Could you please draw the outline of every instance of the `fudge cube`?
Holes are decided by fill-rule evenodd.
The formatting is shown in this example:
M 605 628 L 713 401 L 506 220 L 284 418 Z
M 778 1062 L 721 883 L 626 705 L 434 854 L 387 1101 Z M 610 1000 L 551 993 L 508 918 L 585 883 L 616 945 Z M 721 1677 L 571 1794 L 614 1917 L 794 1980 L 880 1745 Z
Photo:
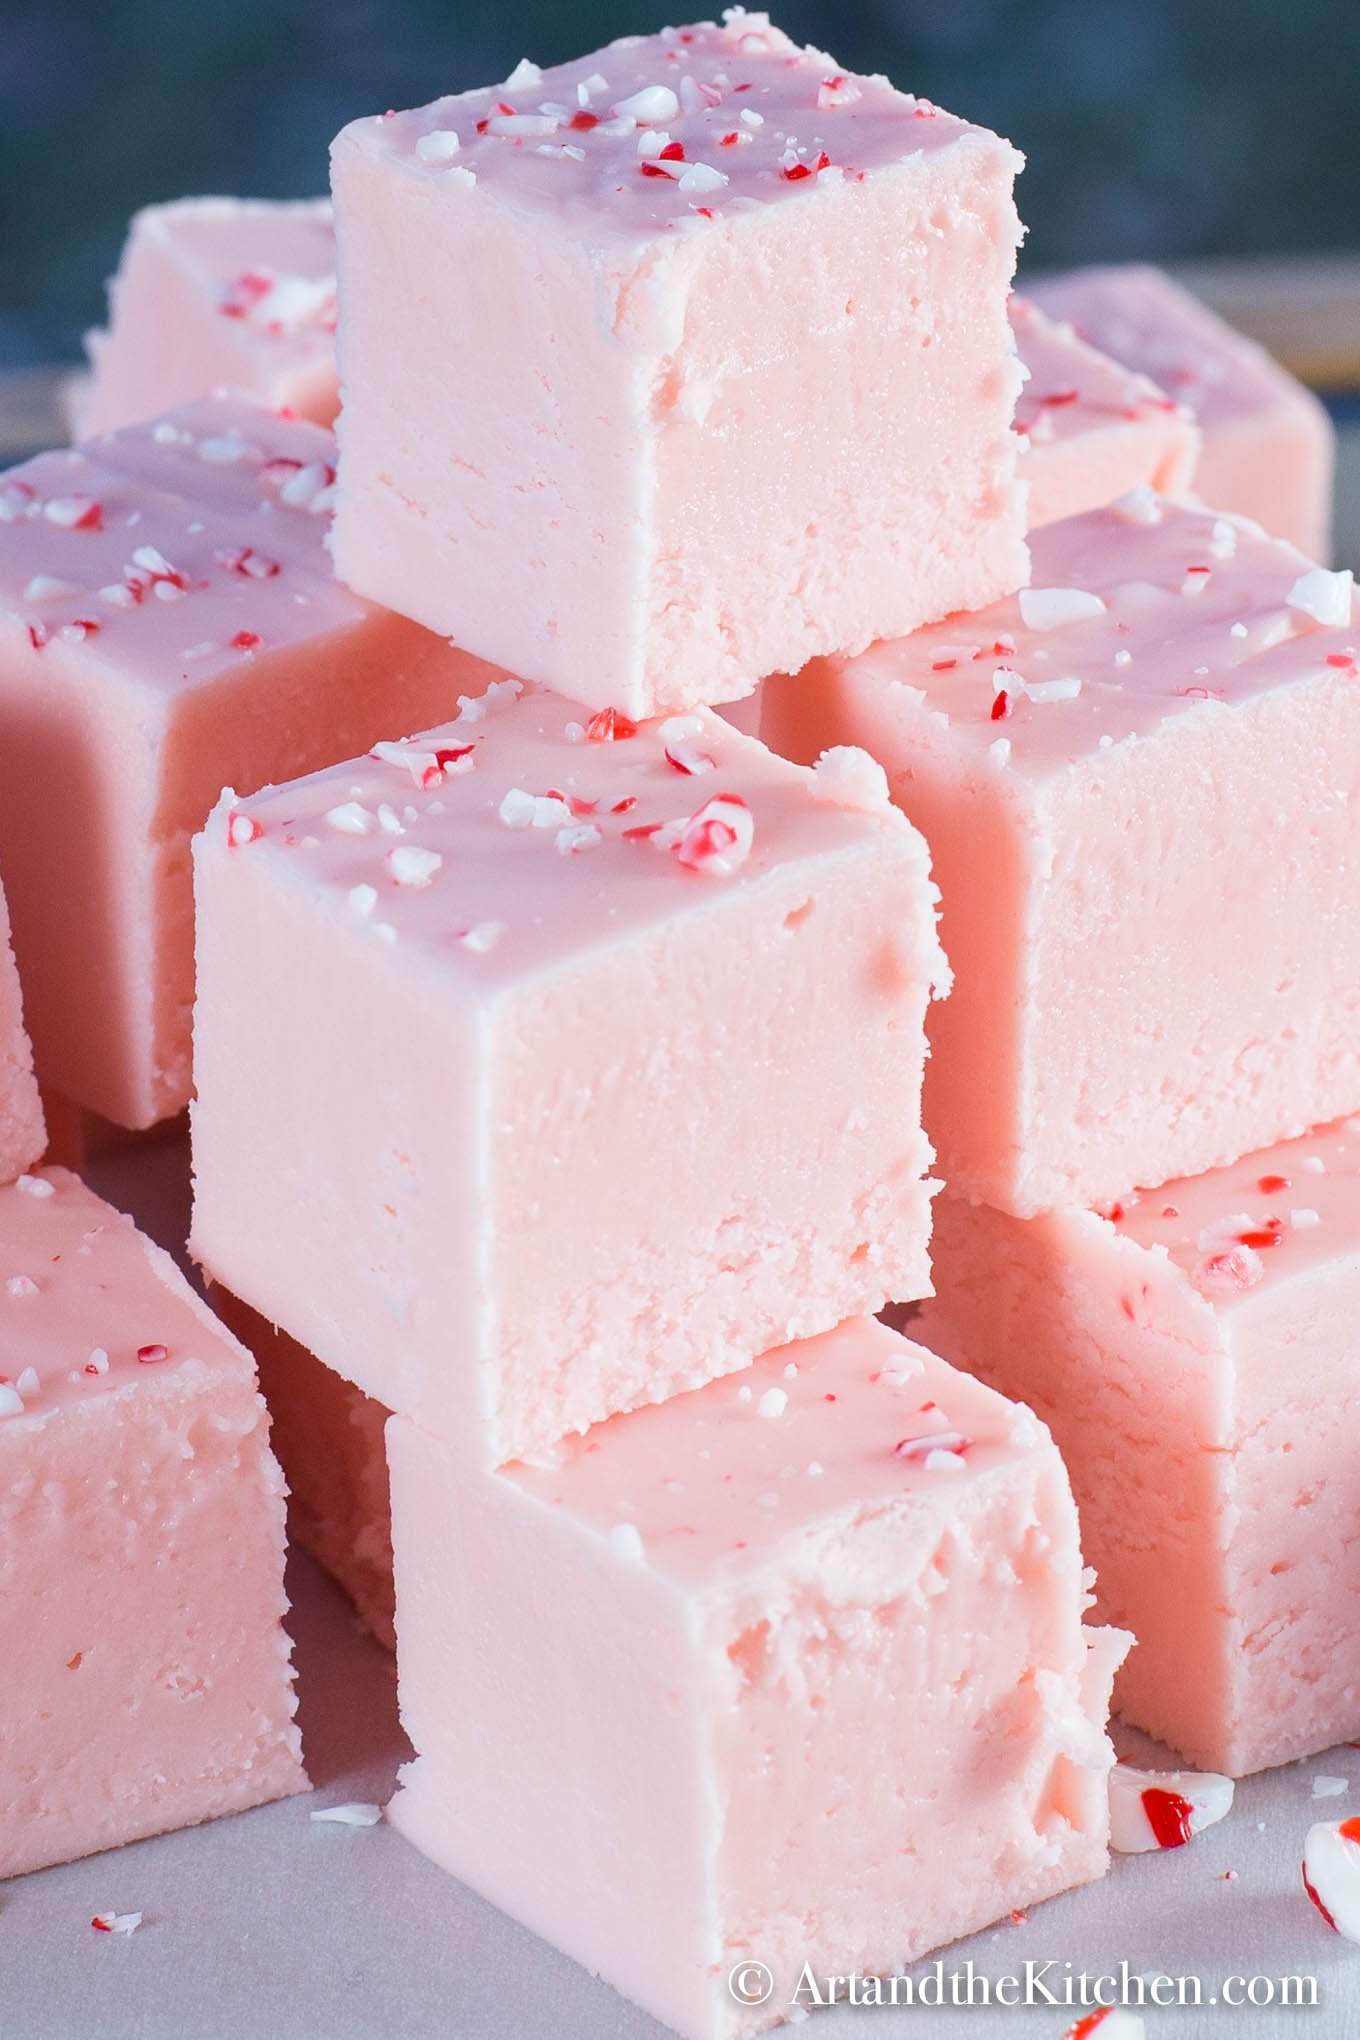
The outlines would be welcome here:
M 1024 1216 L 1197 1172 L 1360 1106 L 1360 928 L 1350 902 L 1360 882 L 1360 638 L 1350 574 L 1330 574 L 1248 524 L 1137 491 L 1115 506 L 1048 526 L 1034 535 L 1035 584 L 1015 598 L 852 659 L 823 661 L 764 689 L 762 732 L 787 756 L 811 757 L 825 744 L 862 744 L 886 766 L 895 797 L 930 842 L 956 991 L 934 1020 L 924 1116 L 952 1190 Z
M 943 973 L 925 847 L 889 805 L 883 775 L 866 757 L 838 757 L 808 775 L 706 712 L 638 726 L 505 680 L 437 731 L 239 804 L 225 797 L 196 848 L 198 917 L 193 1250 L 212 1275 L 361 1389 L 492 1466 L 550 1448 L 567 1432 L 740 1366 L 771 1346 L 881 1307 L 899 1272 L 915 1296 L 928 1287 L 929 1149 L 919 1126 L 925 1007 Z
M 219 397 L 74 450 L 45 454 L 0 477 L 0 853 L 38 1073 L 44 1083 L 123 1126 L 141 1128 L 181 1110 L 189 1093 L 193 956 L 189 843 L 227 782 L 246 789 L 346 756 L 394 728 L 416 729 L 455 710 L 460 695 L 484 685 L 491 672 L 418 627 L 357 598 L 334 581 L 324 545 L 335 443 L 319 426 L 280 418 L 249 400 Z
M 1360 1422 L 1355 1393 L 1355 1326 L 1360 1307 L 1360 1127 L 1347 1121 L 1106 1208 L 1106 1215 L 1070 1209 L 1023 1221 L 947 1196 L 937 1207 L 936 1296 L 915 1321 L 923 1337 L 1050 1421 L 1072 1478 L 1102 1613 L 1138 1635 L 1115 1692 L 1120 1713 L 1201 1766 L 1238 1776 L 1360 1736 L 1360 1576 L 1349 1559 L 1360 1539 Z
M 117 276 L 110 282 L 110 326 L 86 336 L 92 371 L 71 408 L 76 437 L 93 436 L 144 420 L 222 386 L 248 392 L 270 405 L 329 426 L 339 406 L 334 351 L 335 309 L 334 240 L 329 202 L 192 198 L 147 207 L 133 216 Z
M 220 1286 L 211 1296 L 215 1312 L 254 1355 L 271 1420 L 271 1444 L 284 1472 L 288 1490 L 289 1539 L 319 1563 L 347 1593 L 365 1627 L 388 1651 L 395 1648 L 389 1481 L 383 1429 L 391 1412 L 328 1368 L 303 1347 Z
M 1029 486 L 1027 513 L 1030 529 L 1107 504 L 1137 486 L 1147 485 L 1172 498 L 1186 495 L 1195 472 L 1201 436 L 1190 411 L 1148 379 L 1087 345 L 1068 323 L 1050 319 L 1033 303 L 1017 294 L 1011 298 L 1010 314 L 1019 357 L 1028 375 L 1016 405 L 1014 428 L 1021 441 L 1020 476 Z
M 9 914 L 4 892 L 0 889 L 0 1183 L 12 1180 L 42 1157 L 48 1142 L 44 1109 L 34 1074 L 31 1044 L 24 1022 L 22 993 L 11 938 Z
M 284 1497 L 251 1359 L 194 1294 L 167 1255 L 66 1171 L 51 1168 L 0 1190 L 0 1319 L 0 1664 L 0 1879 L 304 1790 L 284 1611 Z
M 344 401 L 334 558 L 347 583 L 529 679 L 635 717 L 739 698 L 767 673 L 984 603 L 1027 578 L 1011 412 L 1019 379 L 1005 308 L 1019 230 L 1011 189 L 1022 158 L 999 138 L 791 42 L 762 16 L 734 9 L 724 20 L 623 42 L 543 73 L 525 62 L 505 84 L 347 126 L 333 147 Z
M 753 2032 L 787 2015 L 800 1971 L 878 1974 L 1060 1890 L 1101 1876 L 1106 1866 L 1109 1679 L 1126 1640 L 1085 1630 L 1076 1515 L 1058 1452 L 1034 1418 L 872 1320 L 852 1320 L 819 1338 L 770 1353 L 741 1375 L 608 1423 L 565 1448 L 556 1466 L 462 1475 L 445 1448 L 400 1417 L 389 1425 L 402 1717 L 416 1750 L 388 1818 L 431 1858 L 693 2040 Z M 759 1958 L 773 1974 L 769 2001 L 748 2010 L 733 2000 L 727 1977 L 741 1958 Z
M 1053 318 L 1066 321 L 1107 355 L 1148 377 L 1195 412 L 1204 438 L 1194 487 L 1199 498 L 1218 509 L 1247 515 L 1315 559 L 1326 561 L 1330 555 L 1335 434 L 1322 403 L 1261 348 L 1225 323 L 1189 292 L 1152 266 L 1131 265 L 1090 268 L 1026 284 L 1032 299 Z

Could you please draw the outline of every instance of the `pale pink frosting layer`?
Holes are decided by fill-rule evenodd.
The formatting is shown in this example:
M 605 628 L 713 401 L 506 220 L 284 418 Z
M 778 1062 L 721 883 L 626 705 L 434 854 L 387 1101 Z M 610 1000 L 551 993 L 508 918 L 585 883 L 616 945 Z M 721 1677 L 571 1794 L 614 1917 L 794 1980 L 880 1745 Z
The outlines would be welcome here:
M 283 1489 L 250 1359 L 193 1294 L 168 1257 L 64 1170 L 48 1170 L 0 1190 L 0 1553 L 0 1657 L 7 1668 L 0 1720 L 0 1877 L 18 1873 L 303 1790 L 287 1637 L 283 1634 Z
M 1028 522 L 1031 529 L 1105 505 L 1140 484 L 1172 497 L 1186 495 L 1197 465 L 1200 437 L 1191 412 L 1148 379 L 1087 344 L 1069 324 L 1048 318 L 1033 302 L 1013 294 L 1010 312 L 1017 350 L 1028 376 L 1016 404 L 1014 428 L 1021 440 L 1020 478 L 1029 485 Z
M 981 130 L 875 76 L 846 74 L 825 53 L 796 45 L 764 15 L 736 9 L 723 19 L 626 39 L 545 72 L 525 63 L 509 81 L 356 124 L 347 134 L 372 133 L 379 148 L 417 175 L 447 189 L 483 186 L 516 207 L 559 217 L 590 244 L 649 245 L 660 231 L 751 206 L 796 201 L 809 181 L 858 180 L 916 157 L 932 155 Z
M 122 1125 L 141 1126 L 179 1110 L 188 1096 L 192 946 L 188 843 L 226 782 L 247 788 L 343 756 L 392 728 L 419 728 L 486 683 L 492 671 L 337 584 L 324 546 L 335 467 L 331 434 L 241 398 L 213 398 L 73 450 L 46 454 L 0 477 L 0 851 L 38 1070 L 43 1080 Z
M 846 660 L 822 660 L 763 689 L 762 734 L 787 756 L 808 759 L 829 743 L 860 744 L 885 764 L 895 798 L 928 839 L 943 901 L 942 937 L 955 971 L 955 994 L 933 1017 L 925 1118 L 952 1188 L 1025 1215 L 1197 1171 L 1360 1106 L 1360 935 L 1347 903 L 1360 869 L 1360 628 L 1349 574 L 1332 575 L 1246 523 L 1138 491 L 1109 508 L 1048 526 L 1033 536 L 1033 585 L 1018 596 Z
M 350 124 L 332 148 L 341 298 L 342 471 L 334 556 L 348 583 L 516 672 L 579 699 L 644 715 L 747 694 L 766 672 L 979 604 L 1026 577 L 1010 415 L 1019 376 L 1004 310 L 1019 231 L 1011 190 L 1019 157 L 1000 139 L 791 43 L 759 15 L 631 39 L 545 73 L 524 65 L 503 85 Z
M 1082 1628 L 1084 1581 L 1067 1481 L 1050 1440 L 1031 1417 L 877 1324 L 861 1320 L 763 1357 L 742 1375 L 608 1423 L 566 1446 L 556 1466 L 464 1476 L 441 1447 L 399 1417 L 390 1426 L 403 1718 L 418 1751 L 390 1815 L 427 1854 L 694 2040 L 754 2032 L 783 2015 L 801 1965 L 877 1973 L 1105 1869 L 1108 1681 L 1124 1640 Z M 726 1976 L 743 1954 L 768 1963 L 777 1987 L 753 2010 L 733 2003 Z
M 1345 1119 L 1195 1177 L 1176 1179 L 1154 1191 L 1130 1193 L 1107 1209 L 1118 1230 L 1141 1246 L 1167 1255 L 1217 1311 L 1256 1310 L 1279 1284 L 1306 1280 L 1360 1255 L 1360 1127 L 1354 1119 Z
M 336 306 L 334 241 L 329 202 L 189 198 L 145 208 L 134 216 L 110 294 L 110 328 L 86 335 L 93 371 L 75 406 L 76 437 L 85 438 L 144 420 L 220 387 L 235 388 L 322 424 L 330 424 L 338 407 L 334 344 Z
M 1197 495 L 1215 508 L 1247 515 L 1319 561 L 1329 558 L 1335 436 L 1323 405 L 1263 350 L 1223 322 L 1200 301 L 1154 267 L 1131 265 L 1085 269 L 1027 284 L 1029 295 L 1053 318 L 1071 322 L 1080 334 L 1128 368 L 1140 371 L 1196 414 L 1204 437 L 1195 483 Z
M 872 761 L 843 757 L 810 776 L 706 713 L 633 727 L 506 681 L 440 730 L 244 802 L 224 799 L 199 845 L 195 1251 L 226 1285 L 369 1393 L 492 1464 L 553 1445 L 564 1433 L 744 1364 L 771 1344 L 881 1305 L 899 1270 L 917 1294 L 928 1282 L 929 1151 L 918 1122 L 926 1002 L 943 974 L 924 846 L 893 811 Z M 270 1025 L 260 1026 L 260 985 L 269 986 Z

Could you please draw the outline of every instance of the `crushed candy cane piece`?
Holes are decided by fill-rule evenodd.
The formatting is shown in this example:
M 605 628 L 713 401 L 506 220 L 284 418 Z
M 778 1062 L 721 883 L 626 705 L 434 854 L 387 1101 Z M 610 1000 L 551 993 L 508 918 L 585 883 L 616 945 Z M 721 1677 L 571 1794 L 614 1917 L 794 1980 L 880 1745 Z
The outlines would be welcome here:
M 680 834 L 668 846 L 676 860 L 687 868 L 707 875 L 730 876 L 744 864 L 750 853 L 754 839 L 754 820 L 745 801 L 735 794 L 713 796 L 680 827 Z
M 1073 588 L 1049 587 L 1030 587 L 1019 590 L 1018 601 L 1022 620 L 1029 629 L 1051 630 L 1106 614 L 1107 605 L 1099 595 Z
M 646 1552 L 641 1535 L 635 1525 L 625 1522 L 614 1525 L 609 1532 L 609 1543 L 616 1556 L 628 1562 L 641 1563 Z
M 400 845 L 387 852 L 387 864 L 395 883 L 403 887 L 423 888 L 429 885 L 442 867 L 444 859 L 440 853 L 412 845 Z
M 1331 1929 L 1345 1938 L 1360 1943 L 1360 1818 L 1352 1817 L 1336 1823 L 1317 1823 L 1309 1829 L 1305 1843 L 1302 1870 L 1303 1884 L 1308 1896 Z
M 373 1827 L 382 1820 L 382 1807 L 374 1803 L 348 1802 L 325 1808 L 309 1809 L 309 1817 L 312 1822 L 332 1824 L 358 1828 Z
M 422 162 L 436 167 L 452 162 L 461 150 L 460 138 L 455 130 L 441 129 L 428 132 L 419 137 L 415 146 L 415 153 Z
M 1322 626 L 1344 626 L 1350 621 L 1353 601 L 1353 576 L 1350 570 L 1331 571 L 1321 567 L 1313 567 L 1298 578 L 1285 598 L 1287 606 L 1306 615 Z
M 1104 2006 L 1085 2015 L 1067 2030 L 1062 2040 L 1146 2040 L 1147 2029 L 1144 2020 L 1137 2014 L 1124 2007 Z
M 144 1915 L 141 1911 L 124 1913 L 109 1911 L 93 1915 L 90 1925 L 97 1931 L 113 1935 L 132 1936 L 143 1923 Z
M 1126 1764 L 1117 1764 L 1110 1775 L 1110 1847 L 1119 1853 L 1137 1853 L 1182 1846 L 1198 1832 L 1224 1818 L 1233 1804 L 1234 1786 L 1232 1779 L 1211 1773 L 1145 1771 Z
M 879 762 L 858 746 L 842 745 L 832 747 L 821 753 L 812 769 L 811 790 L 813 797 L 848 809 L 874 813 L 892 806 L 887 774 Z

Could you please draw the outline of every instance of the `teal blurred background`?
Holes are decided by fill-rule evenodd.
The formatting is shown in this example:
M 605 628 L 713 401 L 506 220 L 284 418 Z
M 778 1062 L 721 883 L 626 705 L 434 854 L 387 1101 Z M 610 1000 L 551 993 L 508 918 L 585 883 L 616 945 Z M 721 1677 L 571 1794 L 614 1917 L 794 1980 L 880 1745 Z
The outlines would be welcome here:
M 281 197 L 324 190 L 328 138 L 348 118 L 502 78 L 523 54 L 546 66 L 623 33 L 651 30 L 676 16 L 654 0 L 500 0 L 79 0 L 0 0 L 0 367 L 75 358 L 82 329 L 101 315 L 103 280 L 114 266 L 128 213 L 142 203 L 194 191 Z M 1031 231 L 1026 259 L 1043 266 L 1084 259 L 1328 251 L 1360 241 L 1360 0 L 845 0 L 788 0 L 774 16 L 795 37 L 820 43 L 854 69 L 884 69 L 900 84 L 1008 134 L 1030 157 L 1019 198 Z

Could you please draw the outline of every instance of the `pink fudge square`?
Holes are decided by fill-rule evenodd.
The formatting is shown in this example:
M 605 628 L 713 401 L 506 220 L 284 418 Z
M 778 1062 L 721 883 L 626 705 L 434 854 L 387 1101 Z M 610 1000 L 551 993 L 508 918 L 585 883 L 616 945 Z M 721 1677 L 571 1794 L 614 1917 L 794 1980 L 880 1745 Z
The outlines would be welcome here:
M 1072 1477 L 1102 1614 L 1139 1638 L 1115 1689 L 1118 1711 L 1201 1766 L 1238 1776 L 1360 1736 L 1360 1576 L 1350 1559 L 1360 1538 L 1360 1410 L 1356 1397 L 1356 1331 L 1360 1305 L 1360 1128 L 1349 1120 L 1121 1203 L 1110 1218 L 1072 1209 L 1022 1222 L 945 1197 L 937 1208 L 936 1297 L 917 1321 L 921 1335 L 1050 1422 Z
M 941 937 L 956 974 L 954 996 L 933 1016 L 924 1115 L 950 1189 L 1024 1216 L 1196 1172 L 1360 1106 L 1360 927 L 1350 903 L 1360 884 L 1360 638 L 1350 574 L 1331 574 L 1249 525 L 1137 491 L 1116 506 L 1048 526 L 1034 535 L 1034 585 L 1016 598 L 764 689 L 763 734 L 787 756 L 810 758 L 828 743 L 862 744 L 886 766 L 895 798 L 928 839 L 943 901 Z
M 1183 497 L 1191 486 L 1201 438 L 1191 413 L 1148 379 L 1089 346 L 1069 325 L 1049 318 L 1033 303 L 1017 294 L 1012 297 L 1010 313 L 1018 354 L 1028 374 L 1016 406 L 1014 428 L 1021 441 L 1020 478 L 1029 484 L 1028 522 L 1031 529 L 1107 504 L 1138 485 L 1148 485 L 1170 497 Z
M 168 1257 L 65 1170 L 46 1170 L 0 1190 L 3 1344 L 0 1380 L 0 1696 L 0 1879 L 304 1790 L 287 1638 L 283 1630 L 284 1495 L 251 1360 L 198 1299 Z
M 928 1287 L 929 1149 L 919 1126 L 925 1007 L 943 973 L 925 847 L 891 807 L 873 761 L 841 758 L 808 775 L 706 713 L 634 726 L 505 680 L 443 729 L 239 804 L 224 799 L 196 847 L 198 915 L 194 1251 L 213 1276 L 362 1389 L 490 1466 L 550 1449 L 565 1433 L 744 1365 L 769 1346 L 881 1307 L 899 1274 L 914 1295 Z
M 145 208 L 133 217 L 117 274 L 110 284 L 110 327 L 86 335 L 93 372 L 73 407 L 77 437 L 89 437 L 145 420 L 220 387 L 249 392 L 268 405 L 329 426 L 339 406 L 334 348 L 335 310 L 334 239 L 329 202 L 191 198 Z
M 388 1650 L 395 1649 L 389 1479 L 383 1429 L 391 1412 L 322 1364 L 310 1352 L 218 1285 L 211 1291 L 212 1308 L 255 1357 L 271 1421 L 271 1443 L 287 1481 L 289 1536 L 337 1581 L 352 1600 L 365 1627 Z
M 879 1974 L 1052 1894 L 1101 1876 L 1106 1867 L 1109 1684 L 1128 1639 L 1082 1627 L 1085 1590 L 1071 1490 L 1051 1439 L 1030 1415 L 874 1321 L 853 1320 L 816 1339 L 769 1353 L 743 1374 L 609 1423 L 567 1446 L 554 1466 L 465 1475 L 440 1445 L 400 1417 L 389 1424 L 402 1718 L 417 1751 L 388 1816 L 424 1853 L 692 2040 L 756 2032 L 787 2015 L 800 1971 Z M 733 1965 L 755 1957 L 773 1972 L 770 2000 L 745 2010 L 727 1989 Z
M 206 400 L 72 451 L 45 454 L 0 476 L 0 855 L 39 1078 L 121 1126 L 143 1127 L 177 1112 L 188 1099 L 193 968 L 189 842 L 227 782 L 249 789 L 346 755 L 394 729 L 415 729 L 455 710 L 460 694 L 483 687 L 492 672 L 426 632 L 359 599 L 334 581 L 325 547 L 334 440 L 318 426 L 284 420 L 244 398 Z
M 11 940 L 9 915 L 4 893 L 0 889 L 0 1183 L 10 1181 L 42 1158 L 47 1142 L 43 1108 L 33 1070 L 32 1048 L 24 1022 L 21 988 Z
M 1330 558 L 1335 435 L 1323 405 L 1262 349 L 1226 324 L 1190 293 L 1153 267 L 1131 265 L 1079 270 L 1026 285 L 1032 299 L 1053 318 L 1069 321 L 1091 343 L 1131 369 L 1139 370 L 1193 411 L 1204 435 L 1194 492 L 1208 505 L 1248 516 L 1318 561 Z
M 349 584 L 531 680 L 637 717 L 741 697 L 767 673 L 988 601 L 1027 578 L 1011 414 L 1019 377 L 1005 311 L 1019 229 L 1011 189 L 1021 158 L 999 138 L 792 43 L 762 15 L 733 11 L 723 21 L 626 41 L 543 73 L 525 63 L 505 84 L 346 127 L 332 149 L 341 304 L 341 485 L 334 539 L 337 568 Z

